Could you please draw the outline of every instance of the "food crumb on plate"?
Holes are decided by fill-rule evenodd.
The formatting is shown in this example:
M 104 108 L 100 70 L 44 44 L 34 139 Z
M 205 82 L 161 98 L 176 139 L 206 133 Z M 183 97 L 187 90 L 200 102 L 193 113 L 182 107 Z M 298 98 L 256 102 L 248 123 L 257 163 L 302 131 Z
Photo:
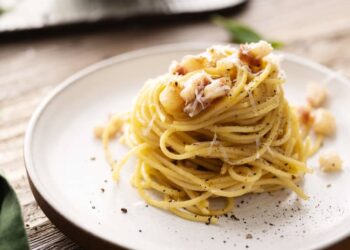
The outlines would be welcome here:
M 309 84 L 308 83 L 306 93 L 307 91 L 307 100 L 309 104 L 313 107 L 320 107 L 326 100 L 329 94 L 327 88 L 323 86 L 312 82 L 312 83 Z
M 252 233 L 251 235 L 250 233 L 246 235 L 246 239 L 252 239 L 253 238 Z
M 315 110 L 315 114 L 314 119 L 313 128 L 316 133 L 321 134 L 327 136 L 333 135 L 336 129 L 336 123 L 335 118 L 331 112 L 323 108 L 322 108 Z
M 328 152 L 321 154 L 319 158 L 320 169 L 326 172 L 331 172 L 338 171 L 342 169 L 342 161 L 339 155 L 335 152 Z

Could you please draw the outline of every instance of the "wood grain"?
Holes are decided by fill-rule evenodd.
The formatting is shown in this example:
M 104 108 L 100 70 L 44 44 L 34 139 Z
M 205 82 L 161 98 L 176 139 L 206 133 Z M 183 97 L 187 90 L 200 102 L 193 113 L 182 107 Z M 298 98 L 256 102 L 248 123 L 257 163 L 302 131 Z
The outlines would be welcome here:
M 42 98 L 67 77 L 79 70 L 91 64 L 123 52 L 145 47 L 168 43 L 195 41 L 228 42 L 230 37 L 222 30 L 205 20 L 169 22 L 141 24 L 135 23 L 92 32 L 81 32 L 43 37 L 0 43 L 0 167 L 6 174 L 17 192 L 22 205 L 24 217 L 32 249 L 81 249 L 77 245 L 69 240 L 51 224 L 37 205 L 32 195 L 26 178 L 22 152 L 24 132 L 31 115 Z M 350 77 L 350 51 L 348 47 L 350 43 L 350 1 L 346 0 L 333 1 L 329 0 L 256 0 L 250 2 L 249 6 L 242 12 L 238 14 L 236 18 L 254 27 L 267 37 L 285 41 L 287 45 L 284 50 L 310 58 L 345 74 Z M 350 241 L 337 244 L 333 249 L 346 249 Z

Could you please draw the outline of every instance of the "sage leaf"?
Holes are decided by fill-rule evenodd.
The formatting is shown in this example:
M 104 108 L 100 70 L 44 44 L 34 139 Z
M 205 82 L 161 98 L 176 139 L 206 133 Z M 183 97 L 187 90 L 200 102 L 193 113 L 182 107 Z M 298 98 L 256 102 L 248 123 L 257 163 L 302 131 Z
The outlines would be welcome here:
M 0 174 L 0 250 L 29 250 L 28 242 L 24 226 L 21 212 L 21 208 L 18 201 L 15 193 L 5 178 Z
M 265 40 L 262 35 L 261 35 L 251 28 L 241 23 L 231 19 L 225 18 L 221 16 L 215 16 L 213 19 L 213 23 L 224 28 L 224 29 L 228 31 L 231 37 L 231 41 L 234 43 L 248 43 L 257 42 L 261 40 Z M 269 43 L 276 49 L 283 47 L 283 42 L 270 40 Z

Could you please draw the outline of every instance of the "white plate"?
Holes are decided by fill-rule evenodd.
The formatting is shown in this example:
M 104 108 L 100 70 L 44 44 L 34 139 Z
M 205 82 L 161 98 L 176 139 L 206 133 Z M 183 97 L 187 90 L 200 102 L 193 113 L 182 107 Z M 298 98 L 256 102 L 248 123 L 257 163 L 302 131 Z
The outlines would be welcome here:
M 207 225 L 184 220 L 164 211 L 151 207 L 147 207 L 130 183 L 130 177 L 134 169 L 134 161 L 129 162 L 122 171 L 121 182 L 112 182 L 110 169 L 104 158 L 101 143 L 95 139 L 92 132 L 94 127 L 107 119 L 108 114 L 130 109 L 132 100 L 146 79 L 165 73 L 170 62 L 187 54 L 197 53 L 204 49 L 204 45 L 184 44 L 163 46 L 134 52 L 115 57 L 86 69 L 67 80 L 44 101 L 32 117 L 26 136 L 24 150 L 27 170 L 35 194 L 44 210 L 61 229 L 86 247 L 97 249 L 94 244 L 108 243 L 110 247 L 116 246 L 137 249 L 312 249 L 326 246 L 350 234 L 350 179 L 349 169 L 350 155 L 347 151 L 350 139 L 349 129 L 350 85 L 345 78 L 319 65 L 291 55 L 286 55 L 282 66 L 287 73 L 286 94 L 291 103 L 303 103 L 306 83 L 312 81 L 321 82 L 331 76 L 329 87 L 331 97 L 328 106 L 337 119 L 337 135 L 332 139 L 326 141 L 323 150 L 330 148 L 335 149 L 344 159 L 344 169 L 341 173 L 325 174 L 317 169 L 317 156 L 308 162 L 315 168 L 315 173 L 306 176 L 304 186 L 305 191 L 311 198 L 306 201 L 299 201 L 294 194 L 286 191 L 271 194 L 251 195 L 238 199 L 235 214 L 240 220 L 222 217 L 218 225 Z M 112 147 L 117 159 L 128 151 L 127 147 L 115 143 Z M 121 208 L 128 208 L 128 214 L 121 213 Z M 246 239 L 246 234 L 251 234 L 253 239 Z M 94 162 L 90 157 L 97 157 Z

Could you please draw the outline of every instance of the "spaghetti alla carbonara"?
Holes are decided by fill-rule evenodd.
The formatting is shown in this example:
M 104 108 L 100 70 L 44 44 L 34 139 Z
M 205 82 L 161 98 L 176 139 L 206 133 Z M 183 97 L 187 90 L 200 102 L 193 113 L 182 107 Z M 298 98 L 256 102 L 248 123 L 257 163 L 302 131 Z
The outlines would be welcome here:
M 130 156 L 135 155 L 137 159 L 137 165 L 131 182 L 144 200 L 151 205 L 171 212 L 185 219 L 210 223 L 217 223 L 218 216 L 231 211 L 234 206 L 234 199 L 249 193 L 260 193 L 287 188 L 293 191 L 302 199 L 308 198 L 297 184 L 309 170 L 306 165 L 307 157 L 318 149 L 311 147 L 310 139 L 304 139 L 296 112 L 288 103 L 284 96 L 283 84 L 286 78 L 279 64 L 279 56 L 272 53 L 272 47 L 265 40 L 257 43 L 241 45 L 239 49 L 228 46 L 213 46 L 201 54 L 185 56 L 180 62 L 172 62 L 168 73 L 146 82 L 138 94 L 131 112 L 113 116 L 108 124 L 101 133 L 107 159 L 112 167 L 114 177 L 118 180 L 120 170 Z M 109 140 L 123 127 L 122 141 L 130 147 L 129 154 L 115 162 L 109 149 Z M 222 207 L 212 206 L 215 199 L 222 199 L 226 201 Z

